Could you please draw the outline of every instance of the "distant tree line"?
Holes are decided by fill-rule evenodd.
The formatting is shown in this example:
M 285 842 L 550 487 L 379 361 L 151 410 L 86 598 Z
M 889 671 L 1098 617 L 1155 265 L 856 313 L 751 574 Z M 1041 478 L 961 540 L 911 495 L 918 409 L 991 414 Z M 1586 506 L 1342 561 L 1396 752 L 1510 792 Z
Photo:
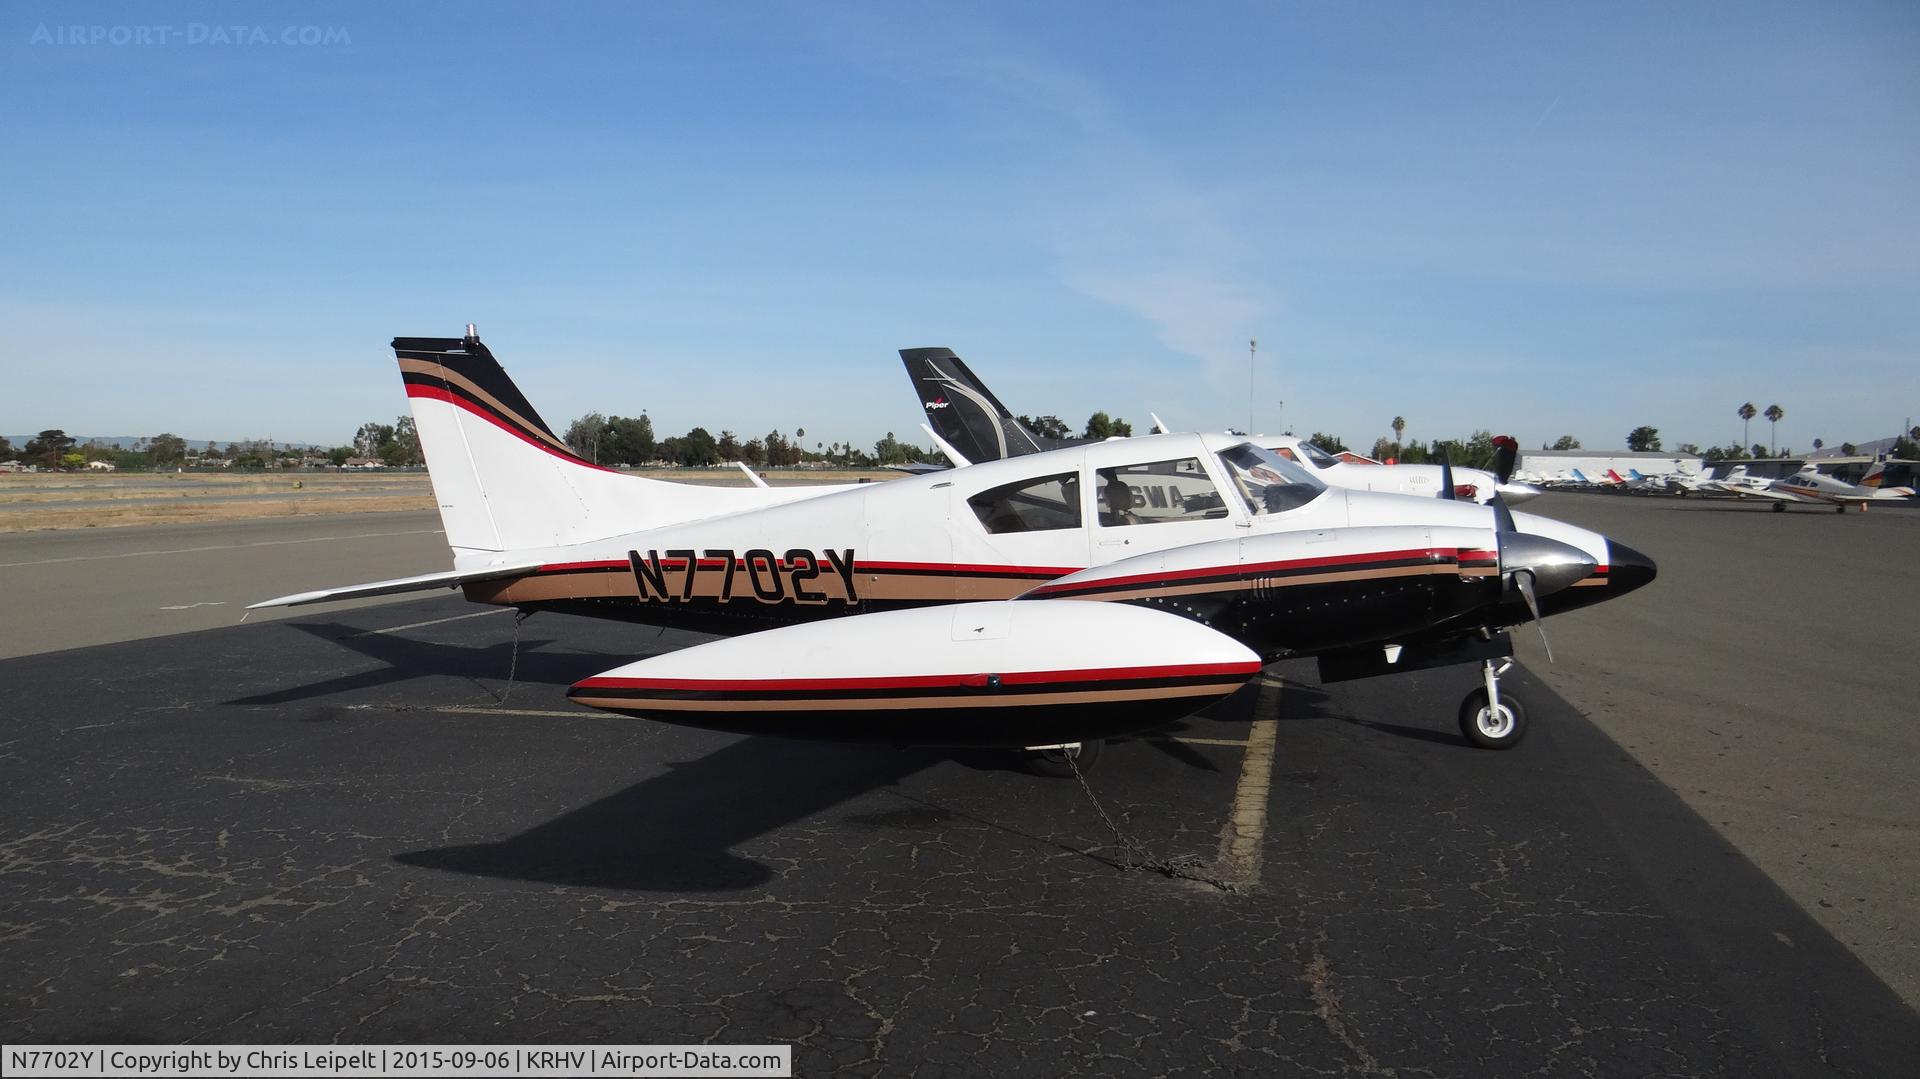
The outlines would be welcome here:
M 95 442 L 80 443 L 60 429 L 44 430 L 17 449 L 0 436 L 0 462 L 14 461 L 43 470 L 83 470 L 98 461 L 126 471 L 172 471 L 186 469 L 254 470 L 338 467 L 361 455 L 397 468 L 422 462 L 411 417 L 402 417 L 394 425 L 366 424 L 353 445 L 328 448 L 283 446 L 272 440 L 233 440 L 223 447 L 216 443 L 194 450 L 183 437 L 167 432 L 138 440 L 131 447 Z
M 577 456 L 601 465 L 634 467 L 652 465 L 704 467 L 739 461 L 752 467 L 783 468 L 805 466 L 864 468 L 943 461 L 944 456 L 902 440 L 889 431 L 870 448 L 854 446 L 850 441 L 816 442 L 808 448 L 805 427 L 796 428 L 790 435 L 777 429 L 744 441 L 732 430 L 722 429 L 717 437 L 702 425 L 693 427 L 683 435 L 659 438 L 649 416 L 627 417 L 591 412 L 572 421 L 562 439 Z M 1101 411 L 1092 414 L 1079 437 L 1095 439 L 1132 435 L 1132 427 L 1126 421 Z M 1055 415 L 1017 418 L 1037 434 L 1054 439 L 1074 438 L 1074 432 Z
M 413 417 L 404 414 L 390 424 L 374 421 L 361 425 L 349 444 L 325 449 L 284 447 L 269 440 L 247 440 L 193 450 L 182 437 L 167 432 L 140 440 L 131 448 L 89 442 L 83 445 L 60 429 L 42 430 L 19 448 L 0 436 L 0 462 L 16 461 L 45 470 L 79 470 L 98 460 L 126 470 L 171 470 L 183 468 L 255 469 L 342 466 L 354 460 L 377 461 L 388 467 L 418 467 L 424 460 Z M 563 441 L 580 457 L 600 464 L 632 467 L 653 465 L 703 467 L 737 461 L 756 467 L 784 468 L 805 465 L 858 468 L 940 461 L 941 456 L 887 434 L 869 449 L 838 441 L 805 447 L 806 429 L 797 427 L 790 436 L 776 429 L 743 442 L 729 429 L 716 436 L 700 425 L 681 435 L 657 439 L 650 417 L 607 416 L 594 411 L 575 420 L 567 428 Z M 1394 436 L 1376 439 L 1369 456 L 1406 463 L 1435 463 L 1443 449 L 1453 463 L 1466 467 L 1489 467 L 1493 453 L 1492 433 L 1477 429 L 1463 439 L 1405 441 L 1406 418 L 1396 415 L 1390 425 Z M 1673 452 L 1697 455 L 1710 462 L 1796 455 L 1791 447 L 1759 444 L 1703 447 L 1684 441 Z M 1131 436 L 1133 427 L 1124 420 L 1097 410 L 1076 437 L 1091 439 Z M 1037 434 L 1052 439 L 1071 439 L 1077 435 L 1059 416 L 1019 416 L 1019 421 Z M 1664 445 L 1656 427 L 1642 425 L 1629 432 L 1625 441 L 1630 450 L 1659 452 Z M 1891 456 L 1920 460 L 1920 426 L 1895 440 Z M 1745 422 L 1760 416 L 1775 424 L 1786 415 L 1778 404 L 1761 411 L 1748 402 L 1735 411 Z M 1332 453 L 1350 452 L 1349 444 L 1334 433 L 1315 431 L 1308 440 Z M 1576 450 L 1583 446 L 1576 437 L 1564 434 L 1541 449 Z M 1845 457 L 1857 454 L 1856 445 L 1844 442 L 1839 448 Z M 1822 450 L 1825 441 L 1815 438 L 1812 448 Z

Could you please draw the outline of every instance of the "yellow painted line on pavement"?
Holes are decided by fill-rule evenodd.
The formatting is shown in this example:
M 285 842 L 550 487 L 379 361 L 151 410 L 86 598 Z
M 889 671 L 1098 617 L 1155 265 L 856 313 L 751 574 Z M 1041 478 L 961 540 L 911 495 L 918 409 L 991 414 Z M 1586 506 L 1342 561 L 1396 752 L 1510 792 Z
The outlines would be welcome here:
M 1257 887 L 1259 883 L 1278 724 L 1273 719 L 1279 691 L 1279 679 L 1262 679 L 1242 767 L 1229 813 L 1222 826 L 1217 864 L 1223 877 L 1242 889 Z

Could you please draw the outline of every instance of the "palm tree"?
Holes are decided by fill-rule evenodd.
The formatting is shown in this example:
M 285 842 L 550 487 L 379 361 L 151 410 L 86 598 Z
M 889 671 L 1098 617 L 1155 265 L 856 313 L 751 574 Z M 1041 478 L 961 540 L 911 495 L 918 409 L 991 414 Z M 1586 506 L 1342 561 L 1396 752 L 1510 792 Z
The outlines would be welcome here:
M 1396 416 L 1392 421 L 1391 426 L 1395 434 L 1395 455 L 1398 456 L 1401 451 L 1401 440 L 1403 432 L 1406 426 L 1406 420 L 1400 416 Z
M 1748 434 L 1748 423 L 1757 413 L 1757 408 L 1750 402 L 1746 402 L 1736 411 L 1743 421 L 1743 433 L 1742 446 L 1750 445 Z
M 1772 404 L 1766 409 L 1764 416 L 1770 421 L 1770 435 L 1769 452 L 1771 456 L 1774 452 L 1774 432 L 1778 421 L 1784 417 L 1785 411 L 1777 404 Z

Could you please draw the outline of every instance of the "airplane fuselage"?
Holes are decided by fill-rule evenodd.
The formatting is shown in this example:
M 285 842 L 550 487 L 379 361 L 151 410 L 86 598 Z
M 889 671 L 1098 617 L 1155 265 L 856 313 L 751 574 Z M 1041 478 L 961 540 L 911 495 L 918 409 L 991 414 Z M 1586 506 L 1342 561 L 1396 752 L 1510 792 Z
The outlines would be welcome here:
M 1475 503 L 1324 488 L 1300 504 L 1268 512 L 1243 498 L 1219 453 L 1240 440 L 1211 435 L 1163 435 L 1073 447 L 840 491 L 742 514 L 730 514 L 532 554 L 548 561 L 534 574 L 463 586 L 473 601 L 737 634 L 798 622 L 903 608 L 1019 597 L 1118 601 L 1162 608 L 1224 631 L 1265 657 L 1305 654 L 1432 631 L 1516 624 L 1528 616 L 1516 597 L 1503 595 L 1495 557 L 1492 511 Z M 1543 519 L 1520 516 L 1520 528 L 1579 547 L 1601 568 L 1584 582 L 1542 601 L 1548 614 L 1607 598 L 1612 552 L 1604 536 Z M 1139 564 L 1132 583 L 1078 588 L 1049 585 L 1072 573 L 1123 561 Z M 1160 554 L 1178 548 L 1177 568 Z

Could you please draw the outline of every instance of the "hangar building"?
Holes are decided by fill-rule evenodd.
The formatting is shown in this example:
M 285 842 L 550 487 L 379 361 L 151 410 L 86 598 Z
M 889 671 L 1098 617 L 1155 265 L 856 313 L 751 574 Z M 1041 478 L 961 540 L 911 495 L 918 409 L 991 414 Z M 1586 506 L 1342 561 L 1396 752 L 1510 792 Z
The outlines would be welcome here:
M 1591 477 L 1602 477 L 1609 468 L 1625 477 L 1631 468 L 1645 475 L 1688 475 L 1701 471 L 1704 466 L 1700 457 L 1694 454 L 1668 451 L 1595 450 L 1538 450 L 1522 449 L 1516 467 L 1542 473 L 1555 473 L 1577 469 Z

